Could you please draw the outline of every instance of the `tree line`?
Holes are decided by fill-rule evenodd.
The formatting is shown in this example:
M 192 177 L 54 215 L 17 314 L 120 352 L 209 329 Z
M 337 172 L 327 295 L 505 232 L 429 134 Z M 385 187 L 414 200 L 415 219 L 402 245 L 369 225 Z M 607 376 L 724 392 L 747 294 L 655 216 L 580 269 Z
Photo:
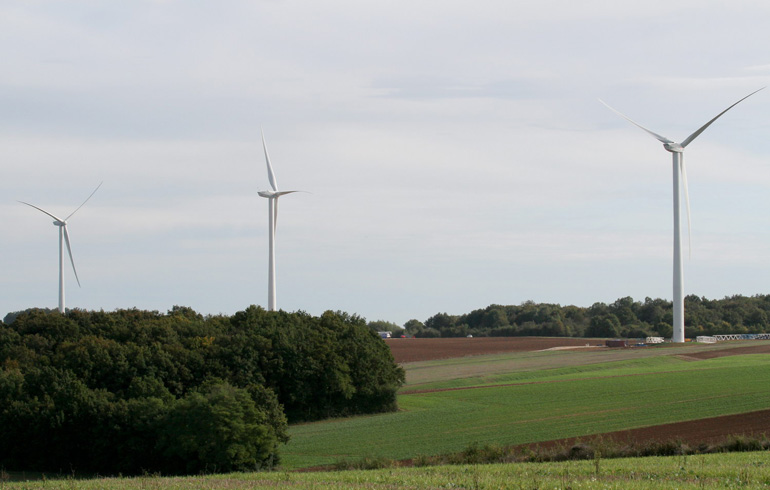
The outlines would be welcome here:
M 370 323 L 372 327 L 394 331 L 394 335 L 404 334 L 419 337 L 508 336 L 620 337 L 631 338 L 643 338 L 649 336 L 672 337 L 673 302 L 646 297 L 644 301 L 636 301 L 630 297 L 623 297 L 610 304 L 598 302 L 588 307 L 566 306 L 528 301 L 518 305 L 493 305 L 461 315 L 438 313 L 423 322 L 413 319 L 406 322 L 402 328 L 382 321 Z M 685 335 L 690 338 L 702 335 L 755 333 L 770 333 L 770 295 L 741 296 L 737 295 L 716 300 L 690 295 L 685 298 Z
M 111 312 L 72 310 L 65 314 L 43 310 L 10 313 L 0 325 L 0 465 L 6 469 L 136 474 L 144 472 L 171 474 L 223 471 L 247 471 L 276 465 L 279 461 L 279 445 L 288 441 L 287 423 L 396 410 L 396 390 L 404 383 L 404 371 L 394 363 L 391 352 L 360 316 L 328 311 L 317 317 L 303 313 L 271 312 L 252 306 L 231 316 L 203 316 L 187 307 L 175 307 L 166 314 L 130 309 Z

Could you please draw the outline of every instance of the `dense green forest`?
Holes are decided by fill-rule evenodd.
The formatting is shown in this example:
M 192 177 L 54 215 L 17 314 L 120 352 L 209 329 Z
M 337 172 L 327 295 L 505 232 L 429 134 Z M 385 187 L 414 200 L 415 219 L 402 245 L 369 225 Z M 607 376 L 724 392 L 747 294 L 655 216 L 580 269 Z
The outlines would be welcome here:
M 115 473 L 134 474 L 143 472 L 188 473 L 261 469 L 278 463 L 279 445 L 288 440 L 286 423 L 396 410 L 396 391 L 404 381 L 404 371 L 395 364 L 388 348 L 360 317 L 329 311 L 317 317 L 303 313 L 269 312 L 254 306 L 230 316 L 203 316 L 186 307 L 175 307 L 166 314 L 130 309 L 111 312 L 72 310 L 64 314 L 43 310 L 10 313 L 0 327 L 0 468 L 38 471 Z
M 610 304 L 596 303 L 589 307 L 563 306 L 556 304 L 540 304 L 528 301 L 516 306 L 493 305 L 461 315 L 437 314 L 424 321 L 410 320 L 404 325 L 405 334 L 421 337 L 502 336 L 546 336 L 643 338 L 649 336 L 672 337 L 672 303 L 666 300 L 646 298 L 642 303 L 626 296 Z M 715 300 L 690 295 L 685 298 L 685 334 L 689 339 L 701 335 L 757 333 L 770 333 L 770 295 L 757 295 L 749 297 L 738 295 Z M 376 322 L 377 328 L 389 330 L 383 322 Z M 401 334 L 400 328 L 393 334 Z

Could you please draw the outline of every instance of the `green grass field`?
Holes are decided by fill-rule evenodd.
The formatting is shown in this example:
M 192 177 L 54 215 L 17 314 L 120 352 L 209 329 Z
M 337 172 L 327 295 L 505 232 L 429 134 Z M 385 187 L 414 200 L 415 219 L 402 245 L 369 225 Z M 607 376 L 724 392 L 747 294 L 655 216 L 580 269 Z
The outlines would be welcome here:
M 474 443 L 508 445 L 543 441 L 760 410 L 770 407 L 770 364 L 766 355 L 735 356 L 690 362 L 674 356 L 684 351 L 677 349 L 639 349 L 606 351 L 605 363 L 598 357 L 602 352 L 559 351 L 489 356 L 417 364 L 417 369 L 432 370 L 433 376 L 422 375 L 418 382 L 412 378 L 399 397 L 400 411 L 396 413 L 336 420 L 292 426 L 291 441 L 282 451 L 284 468 L 295 468 L 331 464 L 339 461 L 372 457 L 399 459 L 459 451 Z M 413 389 L 440 389 L 445 391 L 409 393 Z M 498 369 L 502 362 L 508 366 L 507 373 Z M 453 379 L 446 376 L 446 369 L 454 373 Z M 491 367 L 485 376 L 485 362 Z
M 177 478 L 142 477 L 83 480 L 50 480 L 42 482 L 4 483 L 0 479 L 0 490 L 36 490 L 40 489 L 61 490 L 122 490 L 135 489 L 158 490 L 204 489 L 263 489 L 290 488 L 296 490 L 386 490 L 400 489 L 421 490 L 452 489 L 485 490 L 514 489 L 617 489 L 638 490 L 739 489 L 750 490 L 770 488 L 770 455 L 766 452 L 742 453 L 604 460 L 573 461 L 560 463 L 522 463 L 512 464 L 408 468 L 362 471 L 301 473 L 280 472 L 219 475 Z

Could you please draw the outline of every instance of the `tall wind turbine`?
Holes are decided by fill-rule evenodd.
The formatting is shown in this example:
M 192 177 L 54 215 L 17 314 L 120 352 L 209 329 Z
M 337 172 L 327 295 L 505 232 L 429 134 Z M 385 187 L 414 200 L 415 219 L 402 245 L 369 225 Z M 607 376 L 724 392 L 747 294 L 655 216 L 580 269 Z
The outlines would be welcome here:
M 264 133 L 261 129 L 262 142 L 267 166 L 268 178 L 272 190 L 259 191 L 258 195 L 268 199 L 269 203 L 269 261 L 268 284 L 268 311 L 277 311 L 276 296 L 276 281 L 275 258 L 275 237 L 277 225 L 278 209 L 278 197 L 300 191 L 279 191 L 277 183 L 268 152 L 265 141 Z
M 47 211 L 41 208 L 26 202 L 20 201 L 19 202 L 34 208 L 51 217 L 54 219 L 53 224 L 59 228 L 59 309 L 60 313 L 65 313 L 65 288 L 63 268 L 64 257 L 63 250 L 63 242 L 66 243 L 67 250 L 74 273 L 79 287 L 80 283 L 76 270 L 72 254 L 69 234 L 67 228 L 67 221 L 93 196 L 103 183 L 102 181 L 96 188 L 80 206 L 64 219 L 62 219 Z
M 672 153 L 673 161 L 674 246 L 673 261 L 673 342 L 680 343 L 685 342 L 684 327 L 684 313 L 683 274 L 680 229 L 680 174 L 682 181 L 687 209 L 688 231 L 688 237 L 691 233 L 690 207 L 686 173 L 683 156 L 684 149 L 708 127 L 720 117 L 736 105 L 757 92 L 765 88 L 763 87 L 742 98 L 717 115 L 690 135 L 679 144 L 642 126 L 608 105 L 600 99 L 601 102 L 611 110 L 660 141 L 665 149 Z

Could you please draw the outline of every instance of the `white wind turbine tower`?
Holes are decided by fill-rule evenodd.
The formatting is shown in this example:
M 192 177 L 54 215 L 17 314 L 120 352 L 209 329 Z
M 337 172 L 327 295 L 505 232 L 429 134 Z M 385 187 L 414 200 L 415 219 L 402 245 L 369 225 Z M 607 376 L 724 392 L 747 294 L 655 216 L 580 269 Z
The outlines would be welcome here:
M 63 242 L 66 243 L 67 250 L 78 285 L 80 287 L 79 279 L 76 270 L 72 254 L 70 240 L 67 228 L 67 221 L 93 196 L 103 183 L 102 181 L 96 188 L 80 206 L 64 219 L 62 219 L 47 211 L 41 208 L 26 202 L 18 201 L 23 204 L 30 206 L 53 218 L 54 220 L 53 224 L 59 227 L 59 304 L 58 308 L 61 314 L 65 312 L 65 291 L 63 267 L 64 258 L 63 247 Z
M 600 99 L 601 102 L 611 110 L 646 132 L 661 142 L 666 150 L 672 153 L 673 161 L 674 248 L 673 257 L 673 335 L 672 342 L 681 343 L 685 341 L 684 328 L 684 311 L 683 274 L 680 229 L 680 174 L 682 181 L 687 209 L 688 229 L 688 237 L 691 233 L 690 226 L 690 207 L 686 173 L 683 156 L 684 149 L 708 127 L 715 121 L 729 110 L 742 101 L 764 88 L 763 87 L 742 98 L 724 110 L 702 126 L 680 143 L 677 143 L 642 126 L 608 105 Z
M 278 210 L 278 197 L 300 191 L 279 191 L 277 183 L 268 152 L 267 150 L 263 131 L 261 131 L 262 140 L 268 172 L 268 179 L 272 190 L 259 191 L 257 195 L 269 199 L 269 261 L 268 284 L 268 311 L 277 311 L 276 296 L 275 246 L 275 237 L 277 224 Z

